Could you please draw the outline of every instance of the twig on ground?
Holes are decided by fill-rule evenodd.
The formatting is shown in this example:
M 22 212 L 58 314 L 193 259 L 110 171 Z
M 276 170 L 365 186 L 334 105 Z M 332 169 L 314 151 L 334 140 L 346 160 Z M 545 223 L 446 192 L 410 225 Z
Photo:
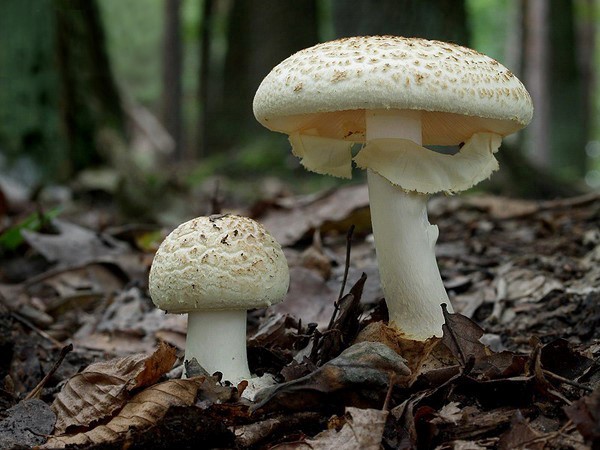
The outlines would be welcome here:
M 58 369 L 66 356 L 69 352 L 73 350 L 73 346 L 74 345 L 70 344 L 62 348 L 58 359 L 50 370 L 38 384 L 24 399 L 27 400 L 34 398 L 38 398 L 43 388 L 48 381 Z
M 336 317 L 339 310 L 339 303 L 343 296 L 343 295 L 347 281 L 349 270 L 352 239 L 353 233 L 355 228 L 354 224 L 350 226 L 347 232 L 346 239 L 346 254 L 344 272 L 343 278 L 339 294 L 337 299 L 334 303 L 334 310 L 327 328 L 329 330 L 333 325 Z

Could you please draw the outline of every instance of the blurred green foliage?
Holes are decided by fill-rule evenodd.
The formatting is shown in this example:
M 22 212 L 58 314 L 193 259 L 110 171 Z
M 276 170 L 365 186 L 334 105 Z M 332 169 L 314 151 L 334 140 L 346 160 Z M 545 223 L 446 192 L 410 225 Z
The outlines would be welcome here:
M 161 61 L 160 55 L 163 15 L 163 0 L 126 1 L 118 0 L 101 0 L 99 4 L 105 28 L 108 50 L 116 77 L 127 91 L 139 102 L 147 106 L 154 108 L 158 106 L 157 102 L 160 97 L 161 87 L 160 67 Z
M 0 253 L 13 251 L 19 248 L 24 241 L 22 230 L 38 231 L 60 214 L 62 209 L 60 207 L 56 207 L 46 212 L 36 212 L 31 214 L 13 226 L 10 227 L 0 234 Z
M 466 4 L 469 16 L 469 23 L 471 30 L 471 47 L 505 64 L 505 46 L 507 33 L 513 28 L 510 22 L 515 15 L 515 11 L 519 6 L 518 2 L 514 0 L 467 0 Z
M 10 161 L 36 160 L 38 164 L 16 164 L 19 171 L 27 170 L 33 173 L 19 173 L 20 177 L 27 180 L 59 172 L 66 155 L 60 133 L 58 92 L 58 75 L 53 69 L 54 57 L 53 42 L 47 38 L 53 34 L 54 21 L 48 18 L 53 15 L 52 0 L 15 0 L 3 2 L 0 17 L 0 79 L 2 83 L 0 90 L 0 154 Z
M 47 37 L 53 35 L 53 0 L 3 0 L 0 22 L 0 74 L 3 84 L 0 94 L 0 151 L 8 159 L 20 159 L 27 153 L 47 175 L 60 173 L 67 153 L 61 135 L 58 77 L 54 66 L 53 41 Z M 112 68 L 124 94 L 160 117 L 162 88 L 161 74 L 164 0 L 98 0 L 98 6 L 101 11 Z M 226 152 L 216 154 L 198 161 L 188 172 L 187 182 L 196 184 L 215 174 L 247 178 L 273 175 L 293 180 L 306 178 L 308 187 L 340 181 L 307 173 L 290 154 L 290 147 L 284 136 L 265 130 L 262 134 L 252 135 Z M 200 65 L 200 38 L 204 24 L 202 18 L 204 0 L 181 0 L 183 61 L 183 126 L 186 131 L 184 146 L 195 150 L 199 138 L 198 121 L 202 106 L 199 101 L 198 88 Z M 514 29 L 511 20 L 518 16 L 519 0 L 466 0 L 472 47 L 501 61 L 510 67 L 511 61 L 507 61 L 507 44 Z M 226 33 L 227 25 L 226 15 L 219 10 L 212 25 L 214 29 L 210 51 L 213 56 L 211 71 L 222 71 L 227 47 Z M 320 39 L 325 40 L 333 37 L 331 0 L 318 0 Z M 594 95 L 594 117 L 600 117 L 600 96 Z M 597 120 L 592 125 L 593 139 L 600 140 L 600 125 Z M 578 15 L 583 18 L 582 2 L 578 0 Z M 594 160 L 598 168 L 600 161 L 599 157 Z M 596 48 L 600 60 L 600 44 Z M 595 22 L 600 23 L 600 15 Z

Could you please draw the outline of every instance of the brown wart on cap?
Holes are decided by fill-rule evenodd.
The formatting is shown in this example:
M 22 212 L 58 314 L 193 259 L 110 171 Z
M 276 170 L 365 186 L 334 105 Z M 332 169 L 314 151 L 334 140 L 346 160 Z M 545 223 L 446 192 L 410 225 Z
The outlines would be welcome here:
M 210 373 L 221 372 L 224 378 L 234 383 L 251 378 L 246 355 L 246 313 L 247 309 L 267 307 L 283 300 L 289 285 L 289 273 L 286 259 L 280 245 L 275 240 L 260 224 L 248 218 L 232 215 L 223 215 L 197 218 L 180 225 L 166 237 L 154 257 L 149 276 L 149 290 L 153 301 L 157 307 L 171 313 L 188 313 L 188 327 L 185 360 L 195 358 L 202 367 Z
M 529 123 L 533 113 L 531 98 L 521 82 L 506 68 L 496 61 L 471 49 L 444 42 L 389 36 L 347 38 L 320 44 L 294 54 L 274 68 L 261 83 L 254 98 L 254 113 L 258 121 L 269 129 L 289 134 L 293 150 L 306 168 L 319 173 L 350 178 L 352 167 L 352 144 L 365 144 L 354 159 L 358 167 L 367 169 L 373 231 L 383 287 L 392 323 L 409 337 L 421 340 L 440 335 L 443 322 L 441 303 L 449 303 L 435 260 L 434 248 L 438 233 L 437 227 L 428 223 L 426 204 L 429 193 L 462 191 L 489 177 L 499 167 L 493 155 L 499 147 L 503 136 L 513 133 Z M 432 152 L 421 145 L 463 145 L 457 154 L 451 155 Z

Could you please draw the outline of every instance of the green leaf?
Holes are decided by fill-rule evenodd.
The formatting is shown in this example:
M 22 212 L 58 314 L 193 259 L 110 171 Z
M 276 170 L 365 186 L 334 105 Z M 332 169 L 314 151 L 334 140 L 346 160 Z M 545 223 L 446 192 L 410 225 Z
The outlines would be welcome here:
M 41 213 L 37 212 L 31 214 L 21 221 L 5 230 L 0 236 L 0 250 L 9 251 L 13 251 L 19 247 L 24 241 L 21 230 L 39 231 L 43 224 L 57 217 L 61 211 L 61 207 L 56 207 L 48 211 Z

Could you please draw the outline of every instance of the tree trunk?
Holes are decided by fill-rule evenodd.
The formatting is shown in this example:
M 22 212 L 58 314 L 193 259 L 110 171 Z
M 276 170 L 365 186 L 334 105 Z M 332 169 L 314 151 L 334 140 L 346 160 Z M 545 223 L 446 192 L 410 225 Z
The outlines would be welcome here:
M 57 75 L 54 66 L 54 46 L 55 22 L 51 20 L 53 12 L 53 0 L 1 0 L 0 5 L 0 69 L 2 84 L 0 91 L 0 164 L 14 167 L 19 176 L 30 182 L 48 178 L 55 179 L 66 177 L 68 170 L 68 164 L 65 143 L 59 130 L 59 117 L 57 112 L 59 101 Z
M 585 147 L 589 135 L 589 131 L 586 126 L 586 102 L 582 67 L 578 60 L 578 55 L 583 56 L 582 60 L 594 60 L 594 53 L 583 55 L 577 38 L 575 26 L 574 1 L 552 0 L 549 4 L 550 31 L 549 40 L 550 51 L 549 78 L 550 120 L 550 136 L 551 159 L 555 173 L 573 177 L 582 177 L 586 170 L 586 158 Z
M 182 46 L 180 34 L 181 23 L 180 16 L 181 0 L 164 0 L 164 21 L 162 67 L 162 120 L 165 127 L 173 139 L 175 147 L 174 152 L 175 159 L 179 160 L 183 159 L 182 106 Z
M 583 4 L 583 10 L 578 40 L 579 44 L 578 62 L 582 76 L 583 108 L 583 126 L 588 137 L 592 132 L 592 123 L 594 99 L 594 95 L 596 87 L 596 66 L 595 61 L 597 36 L 596 25 L 596 19 L 598 16 L 598 3 L 594 0 L 586 0 Z
M 106 52 L 104 31 L 95 0 L 54 0 L 54 6 L 56 25 L 56 50 L 60 83 L 60 102 L 62 123 L 67 142 L 70 166 L 69 172 L 73 173 L 102 161 L 103 157 L 98 150 L 97 134 L 104 128 L 110 128 L 124 135 L 124 119 L 119 94 L 111 71 L 108 57 Z
M 345 0 L 333 0 L 333 15 L 335 35 L 341 37 L 361 35 L 381 35 L 386 34 L 442 40 L 468 46 L 470 36 L 467 20 L 467 14 L 464 0 L 380 0 L 376 2 L 369 0 L 353 0 L 351 3 Z
M 315 0 L 296 0 L 292 3 L 279 0 L 264 0 L 260 2 L 249 0 L 236 0 L 232 5 L 228 26 L 227 51 L 223 76 L 223 91 L 218 93 L 222 101 L 221 107 L 216 110 L 208 110 L 207 115 L 211 121 L 207 128 L 209 145 L 212 151 L 240 142 L 262 129 L 253 116 L 252 105 L 254 95 L 261 81 L 273 67 L 296 51 L 315 44 L 317 40 L 317 8 Z M 210 85 L 216 85 L 215 79 L 210 79 Z
M 524 67 L 525 83 L 530 94 L 535 108 L 535 113 L 533 119 L 526 132 L 528 139 L 528 152 L 532 161 L 537 167 L 547 170 L 551 168 L 550 127 L 550 103 L 548 87 L 549 83 L 549 70 L 548 55 L 549 33 L 548 27 L 549 13 L 549 0 L 526 0 L 524 17 L 525 23 L 524 57 L 526 62 Z
M 200 63 L 200 69 L 198 73 L 198 97 L 199 109 L 196 134 L 196 149 L 195 154 L 198 158 L 208 154 L 207 131 L 207 112 L 209 101 L 209 84 L 210 74 L 211 48 L 212 38 L 214 31 L 215 0 L 204 0 L 202 7 L 201 19 L 200 46 L 199 45 L 200 53 L 199 57 Z

